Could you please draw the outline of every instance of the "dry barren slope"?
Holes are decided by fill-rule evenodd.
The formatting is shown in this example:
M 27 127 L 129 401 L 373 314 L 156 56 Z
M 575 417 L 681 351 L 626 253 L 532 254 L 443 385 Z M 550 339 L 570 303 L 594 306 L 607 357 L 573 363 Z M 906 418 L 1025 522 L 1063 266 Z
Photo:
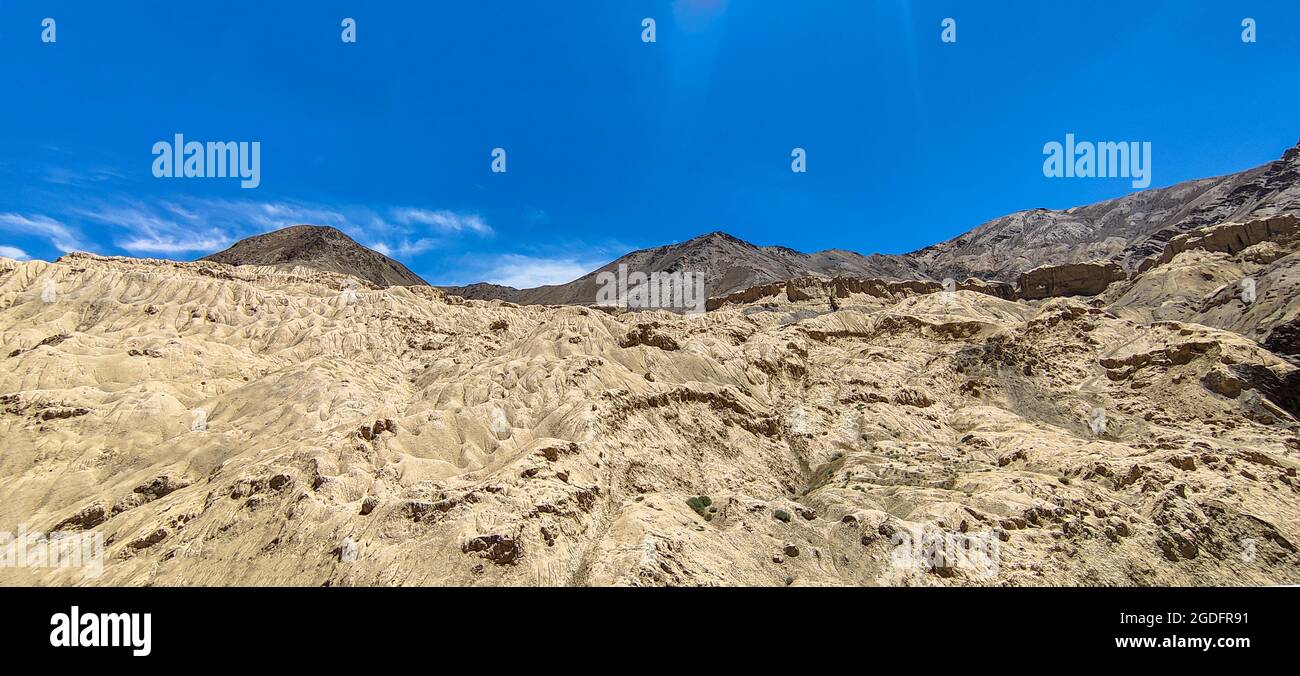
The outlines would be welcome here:
M 0 584 L 332 584 L 336 585 L 1255 584 L 1299 582 L 1300 501 L 1298 424 L 1276 393 L 1296 381 L 1296 367 L 1236 333 L 1197 324 L 1120 317 L 1098 300 L 1007 301 L 977 292 L 848 294 L 831 310 L 824 301 L 776 299 L 724 307 L 699 318 L 464 301 L 418 285 L 340 294 L 341 276 L 320 271 L 71 255 L 54 264 L 0 260 L 0 495 L 0 529 L 94 531 L 108 541 L 105 573 L 90 581 L 73 571 L 0 568 Z M 999 546 L 997 570 L 898 565 L 901 533 L 987 533 Z M 1099 433 L 1089 426 L 1099 408 L 1107 418 Z M 200 409 L 207 429 L 191 429 Z

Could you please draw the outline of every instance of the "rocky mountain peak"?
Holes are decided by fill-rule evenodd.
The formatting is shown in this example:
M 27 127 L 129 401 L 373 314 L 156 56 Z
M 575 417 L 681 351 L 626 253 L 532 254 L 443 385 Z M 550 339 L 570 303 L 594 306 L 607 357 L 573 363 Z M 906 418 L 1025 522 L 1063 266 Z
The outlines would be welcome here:
M 255 265 L 285 267 L 297 265 L 352 275 L 381 287 L 427 285 L 425 281 L 398 262 L 378 252 L 363 246 L 335 227 L 315 225 L 296 225 L 241 240 L 225 250 L 199 259 L 232 265 Z

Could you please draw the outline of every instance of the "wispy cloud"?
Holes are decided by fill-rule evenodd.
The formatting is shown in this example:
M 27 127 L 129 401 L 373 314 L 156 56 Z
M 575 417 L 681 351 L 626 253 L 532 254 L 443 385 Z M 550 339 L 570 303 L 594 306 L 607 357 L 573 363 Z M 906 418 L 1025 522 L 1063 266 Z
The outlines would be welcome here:
M 382 242 L 368 242 L 367 246 L 387 256 L 405 257 L 419 255 L 439 246 L 441 242 L 431 238 L 422 238 L 414 240 L 404 239 L 393 245 Z
M 251 224 L 265 228 L 274 229 L 300 224 L 329 225 L 337 227 L 346 226 L 349 222 L 348 216 L 334 208 L 290 202 L 224 202 L 231 212 L 245 214 Z
M 112 167 L 98 167 L 87 170 L 78 170 L 63 166 L 49 166 L 44 179 L 49 183 L 66 186 L 84 186 L 124 178 L 124 174 Z
M 166 202 L 162 204 L 163 208 L 175 215 L 190 221 L 195 221 L 200 218 L 199 214 L 193 211 L 173 202 Z
M 573 257 L 537 257 L 518 254 L 502 254 L 469 261 L 461 279 L 455 283 L 459 284 L 483 281 L 518 288 L 529 288 L 546 285 L 562 284 L 575 280 L 608 261 Z
M 430 226 L 445 234 L 452 234 L 467 231 L 482 235 L 488 235 L 493 234 L 493 229 L 477 214 L 462 214 L 446 210 L 432 210 L 413 208 L 401 208 L 393 210 L 393 218 L 398 222 L 404 225 L 423 225 Z
M 216 251 L 228 247 L 232 242 L 231 238 L 220 236 L 212 236 L 192 235 L 184 236 L 164 235 L 153 233 L 116 242 L 118 246 L 134 253 L 175 254 Z
M 138 206 L 114 206 L 77 210 L 80 215 L 90 220 L 124 230 L 114 241 L 115 245 L 131 253 L 160 254 L 174 255 L 183 253 L 212 251 L 228 246 L 233 240 L 227 231 L 218 227 L 197 227 L 192 223 L 181 224 L 146 207 Z M 176 205 L 164 205 L 167 210 L 189 221 L 193 221 L 188 210 Z
M 384 254 L 397 257 L 413 257 L 452 243 L 459 234 L 491 235 L 493 230 L 480 215 L 435 209 L 351 206 L 333 206 L 287 200 L 273 201 L 238 200 L 184 197 L 152 203 L 121 199 L 98 200 L 62 211 L 72 222 L 87 221 L 96 224 L 98 231 L 107 232 L 114 246 L 132 254 L 176 255 L 211 252 L 227 247 L 238 239 L 298 224 L 326 225 L 335 227 Z M 79 231 L 47 216 L 11 214 L 0 214 L 0 227 L 24 234 L 41 234 L 66 251 L 83 248 Z
M 331 206 L 291 201 L 262 202 L 258 201 L 205 199 L 188 201 L 182 204 L 168 203 L 166 208 L 192 221 L 204 222 L 238 238 L 299 224 L 326 225 L 336 227 L 383 254 L 398 257 L 416 256 L 447 244 L 454 235 L 465 233 L 492 234 L 492 229 L 479 215 L 420 208 L 398 208 L 377 210 L 369 207 L 349 206 Z M 221 239 L 217 231 L 212 231 L 209 239 Z M 391 214 L 391 218 L 384 218 L 383 213 Z
M 62 252 L 87 250 L 80 234 L 76 229 L 50 217 L 38 214 L 27 215 L 11 213 L 0 213 L 0 230 L 26 235 L 33 235 L 45 238 L 57 249 Z
M 4 257 L 21 261 L 30 260 L 30 256 L 24 251 L 16 247 L 0 245 L 0 257 Z

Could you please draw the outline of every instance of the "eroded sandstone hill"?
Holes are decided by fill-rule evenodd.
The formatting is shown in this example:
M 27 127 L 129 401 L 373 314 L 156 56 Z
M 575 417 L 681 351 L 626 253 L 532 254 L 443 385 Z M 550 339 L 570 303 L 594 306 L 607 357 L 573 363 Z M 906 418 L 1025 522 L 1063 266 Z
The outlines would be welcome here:
M 468 301 L 419 285 L 348 291 L 342 276 L 327 271 L 70 255 L 56 263 L 0 261 L 0 529 L 102 533 L 107 544 L 104 575 L 86 580 L 78 571 L 0 568 L 5 584 L 601 585 L 972 584 L 1300 584 L 1300 425 L 1296 418 L 1297 366 L 1263 345 L 1298 315 L 1295 240 L 1282 237 L 1224 249 L 1187 247 L 1092 296 L 1019 299 L 996 285 L 971 284 L 950 292 L 923 283 L 813 282 L 719 304 L 702 317 Z M 929 536 L 982 538 L 997 554 L 983 567 L 949 556 L 899 557 Z M 1239 292 L 1246 276 L 1255 284 L 1250 303 Z

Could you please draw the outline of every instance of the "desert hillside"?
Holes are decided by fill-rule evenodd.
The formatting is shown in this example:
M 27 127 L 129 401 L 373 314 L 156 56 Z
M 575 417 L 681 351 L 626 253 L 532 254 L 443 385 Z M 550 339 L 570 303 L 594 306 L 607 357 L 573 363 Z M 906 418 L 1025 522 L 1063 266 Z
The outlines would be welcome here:
M 468 301 L 426 286 L 373 287 L 329 271 L 70 255 L 55 263 L 0 261 L 0 529 L 103 533 L 107 548 L 103 575 L 90 580 L 71 570 L 0 568 L 0 584 L 195 585 L 1218 585 L 1300 583 L 1300 452 L 1297 365 L 1287 360 L 1300 310 L 1296 220 L 1281 218 L 1178 238 L 1138 274 L 1095 279 L 1101 268 L 1050 268 L 1029 272 L 1036 297 L 972 282 L 950 292 L 931 282 L 797 279 L 719 301 L 703 316 Z M 898 553 L 935 538 L 974 538 L 997 555 L 982 561 L 925 551 L 924 566 Z

